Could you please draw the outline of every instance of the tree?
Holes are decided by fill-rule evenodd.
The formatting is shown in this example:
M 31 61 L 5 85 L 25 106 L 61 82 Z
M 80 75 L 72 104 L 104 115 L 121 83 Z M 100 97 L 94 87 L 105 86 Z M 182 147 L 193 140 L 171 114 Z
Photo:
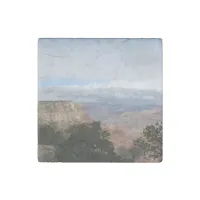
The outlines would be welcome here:
M 154 125 L 149 125 L 144 129 L 141 137 L 135 141 L 134 140 L 135 148 L 132 149 L 132 153 L 135 153 L 136 151 L 136 150 L 140 149 L 140 153 L 143 152 L 144 159 L 145 158 L 149 160 L 161 162 L 162 161 L 163 147 L 163 128 L 162 121 L 161 123 L 157 123 Z
M 38 125 L 38 144 L 41 145 L 54 145 L 58 144 L 63 140 L 62 133 L 59 131 L 55 131 L 55 128 L 54 130 L 53 125 Z
M 91 124 L 82 124 L 71 126 L 68 130 L 69 134 L 70 132 L 70 137 L 66 140 L 63 141 L 63 142 L 56 146 L 56 157 L 58 162 L 115 162 L 120 161 L 120 157 L 118 157 L 114 151 L 113 143 L 108 140 L 109 136 L 109 133 L 101 129 L 100 122 L 94 122 Z

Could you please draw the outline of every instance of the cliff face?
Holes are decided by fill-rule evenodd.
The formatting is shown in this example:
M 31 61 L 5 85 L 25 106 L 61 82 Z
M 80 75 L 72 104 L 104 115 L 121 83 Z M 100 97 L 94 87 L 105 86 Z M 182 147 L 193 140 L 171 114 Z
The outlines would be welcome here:
M 134 139 L 138 138 L 141 134 L 144 128 L 148 125 L 154 124 L 157 122 L 163 121 L 162 120 L 162 109 L 160 108 L 155 108 L 157 109 L 146 110 L 139 112 L 127 112 L 117 116 L 115 116 L 104 121 L 103 124 L 105 124 L 110 125 L 110 124 L 118 126 L 118 127 L 129 135 L 133 137 Z
M 86 123 L 91 121 L 81 106 L 70 101 L 39 101 L 38 104 L 38 122 L 40 125 L 49 124 L 54 124 L 57 129 L 59 129 L 63 130 L 67 128 L 72 125 L 80 123 Z
M 105 130 L 109 132 L 110 134 L 110 141 L 113 142 L 114 148 L 116 149 L 123 148 L 128 149 L 132 147 L 133 145 L 133 137 L 127 134 L 127 130 L 123 128 L 116 125 L 111 125 L 113 124 L 108 125 L 106 124 L 102 124 L 101 126 L 103 130 Z

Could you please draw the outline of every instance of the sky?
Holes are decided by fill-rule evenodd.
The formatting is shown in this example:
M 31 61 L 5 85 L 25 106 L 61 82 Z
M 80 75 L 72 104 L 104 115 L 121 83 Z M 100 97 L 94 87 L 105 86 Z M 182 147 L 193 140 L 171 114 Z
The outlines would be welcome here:
M 61 92 L 60 87 L 62 87 L 62 93 L 72 88 L 75 90 L 79 91 L 80 89 L 89 91 L 101 88 L 108 89 L 113 88 L 111 89 L 119 91 L 130 89 L 162 91 L 162 39 L 39 39 L 38 44 L 38 76 L 39 96 L 44 96 L 50 93 L 46 92 L 50 88 L 54 88 L 54 94 L 51 94 L 52 98 L 57 95 L 58 91 Z

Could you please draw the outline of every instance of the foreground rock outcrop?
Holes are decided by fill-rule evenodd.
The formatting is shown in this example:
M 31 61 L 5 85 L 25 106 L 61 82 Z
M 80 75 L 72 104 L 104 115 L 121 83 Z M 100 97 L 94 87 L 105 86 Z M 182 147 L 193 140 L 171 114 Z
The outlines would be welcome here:
M 55 147 L 51 145 L 38 145 L 38 161 L 41 162 L 50 162 L 54 161 L 55 155 Z
M 72 125 L 82 123 L 87 123 L 92 121 L 87 115 L 86 113 L 81 106 L 70 101 L 39 101 L 38 104 L 38 123 L 42 125 L 43 124 L 54 124 L 54 125 L 58 130 L 62 130 L 66 129 Z

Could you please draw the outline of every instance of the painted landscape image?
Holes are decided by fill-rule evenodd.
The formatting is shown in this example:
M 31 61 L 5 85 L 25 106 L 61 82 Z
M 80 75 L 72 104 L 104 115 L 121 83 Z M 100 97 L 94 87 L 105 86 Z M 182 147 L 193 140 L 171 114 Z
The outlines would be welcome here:
M 128 162 L 132 163 L 143 162 L 147 163 L 156 162 L 161 162 L 163 158 L 163 140 L 162 99 L 163 95 L 162 82 L 162 39 L 130 39 L 126 38 L 106 39 L 88 39 L 74 38 L 64 39 L 42 38 L 38 40 L 38 162 Z

